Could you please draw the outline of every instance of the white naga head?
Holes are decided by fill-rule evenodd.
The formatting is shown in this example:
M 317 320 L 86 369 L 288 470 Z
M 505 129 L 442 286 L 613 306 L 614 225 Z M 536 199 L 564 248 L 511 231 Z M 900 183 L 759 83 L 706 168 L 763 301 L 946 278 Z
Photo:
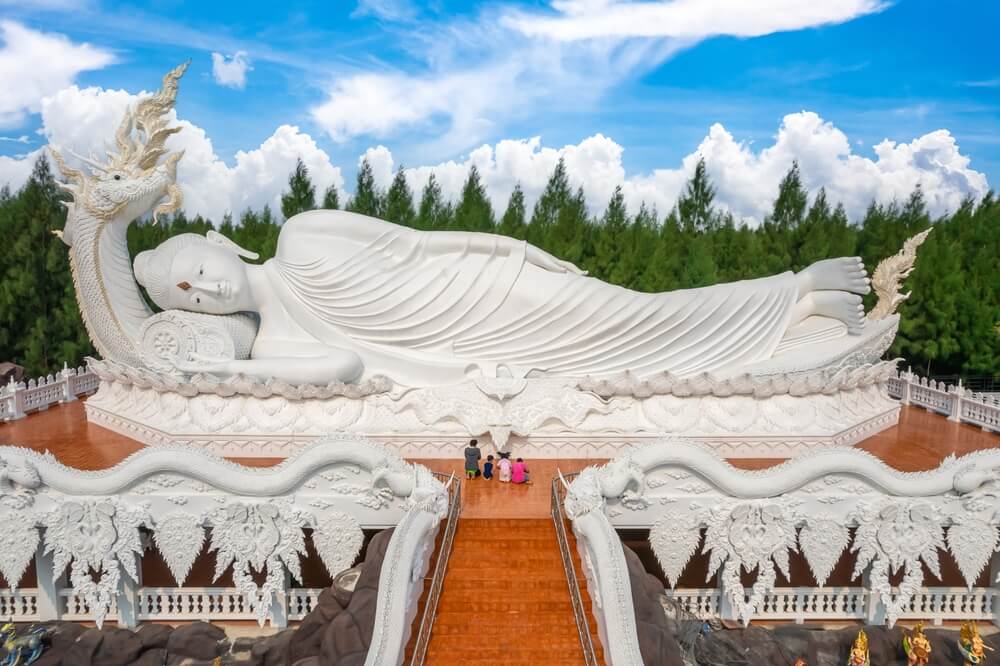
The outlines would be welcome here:
M 104 223 L 119 220 L 128 222 L 152 210 L 153 217 L 179 209 L 182 202 L 181 190 L 176 183 L 176 167 L 184 151 L 169 154 L 164 144 L 169 136 L 179 131 L 181 127 L 167 127 L 168 115 L 174 104 L 180 79 L 189 65 L 185 63 L 164 75 L 162 89 L 153 95 L 142 99 L 127 111 L 116 133 L 117 152 L 108 151 L 106 162 L 73 154 L 92 169 L 89 173 L 68 166 L 59 151 L 49 147 L 54 160 L 69 183 L 60 185 L 73 195 L 66 226 L 61 236 L 68 246 L 73 246 L 77 220 L 83 215 Z
M 226 237 L 214 231 L 209 231 L 206 236 L 190 233 L 182 234 L 169 238 L 154 249 L 139 253 L 133 262 L 136 280 L 145 287 L 151 299 L 163 310 L 176 309 L 219 315 L 255 310 L 248 283 L 246 267 L 241 258 L 257 259 L 258 255 L 242 248 Z

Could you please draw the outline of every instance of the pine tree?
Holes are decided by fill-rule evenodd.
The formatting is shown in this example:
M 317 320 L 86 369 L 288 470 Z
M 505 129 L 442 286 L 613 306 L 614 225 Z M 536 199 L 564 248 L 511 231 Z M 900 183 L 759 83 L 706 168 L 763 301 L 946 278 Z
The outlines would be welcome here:
M 675 207 L 667 216 L 659 227 L 654 250 L 651 258 L 645 268 L 642 280 L 646 290 L 653 292 L 663 292 L 679 288 L 680 284 L 681 260 L 681 246 L 684 241 L 677 212 Z
M 768 219 L 769 223 L 782 230 L 790 231 L 797 228 L 803 221 L 808 203 L 808 196 L 802 184 L 798 163 L 793 161 L 792 166 L 783 178 L 779 185 L 778 195 L 773 206 L 773 210 Z
M 67 247 L 51 232 L 65 227 L 65 210 L 61 204 L 64 199 L 57 187 L 45 156 L 36 161 L 29 179 L 16 196 L 4 201 L 0 221 L 6 244 L 0 270 L 0 357 L 23 365 L 29 377 L 52 373 L 65 363 L 76 364 L 93 351 L 79 314 L 69 270 Z
M 289 190 L 281 195 L 281 209 L 284 219 L 289 219 L 295 215 L 316 208 L 315 189 L 309 177 L 307 168 L 300 158 L 298 159 L 295 168 L 289 178 Z
M 621 260 L 611 273 L 610 282 L 635 290 L 648 290 L 645 281 L 645 275 L 646 267 L 653 257 L 657 237 L 656 224 L 657 215 L 655 209 L 650 209 L 644 202 L 640 204 L 639 210 L 628 225 L 625 231 L 625 245 Z
M 711 184 L 707 174 L 706 164 L 704 158 L 699 158 L 695 171 L 678 201 L 677 206 L 681 227 L 685 231 L 707 231 L 714 228 L 715 216 L 713 205 L 715 194 L 715 189 Z
M 761 229 L 767 272 L 772 275 L 787 270 L 796 264 L 801 240 L 798 229 L 804 218 L 808 200 L 808 196 L 802 184 L 797 161 L 792 166 L 780 182 L 778 195 L 774 203 L 772 211 L 765 219 Z
M 461 199 L 455 209 L 452 223 L 454 228 L 467 231 L 491 232 L 495 226 L 492 207 L 488 199 L 485 188 L 482 184 L 477 167 L 473 165 L 470 169 L 469 174 L 463 187 Z
M 325 191 L 321 208 L 328 210 L 334 210 L 339 209 L 340 206 L 339 195 L 335 184 L 331 184 Z
M 428 181 L 423 190 L 416 221 L 417 228 L 428 230 L 441 229 L 447 228 L 450 224 L 451 213 L 450 206 L 444 201 L 443 194 L 434 174 L 429 175 Z
M 564 160 L 560 158 L 542 194 L 536 202 L 527 232 L 527 240 L 533 244 L 551 251 L 548 245 L 550 231 L 557 221 L 560 209 L 569 201 L 571 195 Z
M 372 168 L 366 157 L 358 172 L 354 196 L 351 199 L 347 207 L 348 211 L 370 216 L 379 217 L 382 211 L 383 198 L 375 183 Z
M 615 275 L 615 268 L 622 264 L 629 240 L 627 236 L 628 219 L 621 185 L 617 186 L 595 231 L 594 252 L 592 259 L 587 267 L 590 274 L 599 279 L 621 284 L 622 274 Z
M 550 231 L 546 249 L 553 255 L 579 266 L 584 262 L 591 252 L 592 239 L 591 235 L 592 229 L 587 211 L 586 200 L 582 187 L 579 187 L 574 195 L 560 208 L 555 222 Z
M 497 232 L 518 239 L 525 239 L 527 232 L 525 199 L 523 191 L 519 183 L 517 183 L 510 197 L 508 205 L 498 226 Z
M 386 195 L 384 207 L 384 219 L 408 227 L 413 227 L 416 222 L 417 215 L 413 205 L 413 196 L 406 179 L 402 165 L 397 171 Z

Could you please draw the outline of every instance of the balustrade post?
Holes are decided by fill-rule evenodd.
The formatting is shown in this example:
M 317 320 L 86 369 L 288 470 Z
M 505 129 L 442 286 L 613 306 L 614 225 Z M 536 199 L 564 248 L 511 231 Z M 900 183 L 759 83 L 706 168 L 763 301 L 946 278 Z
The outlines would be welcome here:
M 718 575 L 719 579 L 717 585 L 719 597 L 719 618 L 722 620 L 737 620 L 737 616 L 734 608 L 729 596 L 723 586 L 721 572 Z
M 947 417 L 949 421 L 957 422 L 961 422 L 962 406 L 962 402 L 964 393 L 964 389 L 962 386 L 961 380 L 959 379 L 958 385 L 952 388 L 953 390 L 949 392 L 952 396 L 949 416 Z
M 867 624 L 879 626 L 885 624 L 886 618 L 884 606 L 882 605 L 878 594 L 871 589 L 870 570 L 866 568 L 862 578 L 862 583 L 865 590 L 866 600 L 866 604 L 865 619 Z
M 282 565 L 281 585 L 281 589 L 275 591 L 271 606 L 271 626 L 278 628 L 286 628 L 288 623 L 289 599 L 289 591 L 291 588 L 291 576 L 287 569 Z
M 906 405 L 910 405 L 910 383 L 912 380 L 912 371 L 908 368 L 905 373 L 901 373 L 900 377 L 902 385 L 902 389 L 901 404 Z
M 992 608 L 992 622 L 995 626 L 1000 627 L 1000 597 L 997 593 L 998 588 L 1000 588 L 1000 552 L 994 552 L 991 558 L 990 565 L 990 574 L 989 585 L 994 591 L 994 595 L 991 600 Z
M 11 420 L 16 420 L 25 417 L 24 404 L 24 387 L 15 382 L 12 376 L 8 386 L 8 390 L 12 396 L 12 411 Z
M 39 543 L 35 556 L 35 563 L 37 586 L 38 592 L 36 605 L 39 619 L 43 621 L 51 621 L 61 619 L 63 612 L 62 600 L 59 595 L 59 589 L 65 586 L 65 572 L 62 572 L 58 578 L 54 578 L 53 565 L 53 556 L 44 554 L 44 543 Z
M 60 379 L 63 383 L 63 393 L 62 402 L 67 403 L 76 400 L 76 396 L 74 393 L 71 379 L 75 373 L 73 370 L 69 369 L 66 363 L 64 363 L 64 367 L 60 373 Z
M 118 620 L 118 627 L 135 628 L 138 623 L 138 609 L 140 596 L 139 592 L 142 585 L 142 559 L 132 554 L 136 561 L 137 580 L 133 580 L 127 572 L 122 572 L 120 588 L 117 594 Z

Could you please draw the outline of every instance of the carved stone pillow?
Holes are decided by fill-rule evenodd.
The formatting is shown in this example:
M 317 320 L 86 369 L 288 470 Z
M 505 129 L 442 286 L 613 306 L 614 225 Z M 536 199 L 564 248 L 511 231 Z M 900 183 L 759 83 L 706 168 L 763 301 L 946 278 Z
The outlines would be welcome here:
M 195 355 L 217 359 L 249 359 L 259 323 L 257 317 L 248 313 L 225 315 L 215 315 L 177 310 L 168 310 L 154 315 L 145 321 L 140 330 L 140 351 L 144 365 L 159 372 L 176 373 L 175 361 L 192 362 Z

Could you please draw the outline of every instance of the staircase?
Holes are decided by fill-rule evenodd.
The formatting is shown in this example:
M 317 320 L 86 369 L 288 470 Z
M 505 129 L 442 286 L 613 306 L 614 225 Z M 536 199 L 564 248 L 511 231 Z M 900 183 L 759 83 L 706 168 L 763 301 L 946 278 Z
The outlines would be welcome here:
M 462 519 L 459 523 L 428 650 L 427 661 L 431 666 L 469 664 L 535 664 L 580 666 L 584 664 L 565 576 L 563 570 L 552 519 Z

